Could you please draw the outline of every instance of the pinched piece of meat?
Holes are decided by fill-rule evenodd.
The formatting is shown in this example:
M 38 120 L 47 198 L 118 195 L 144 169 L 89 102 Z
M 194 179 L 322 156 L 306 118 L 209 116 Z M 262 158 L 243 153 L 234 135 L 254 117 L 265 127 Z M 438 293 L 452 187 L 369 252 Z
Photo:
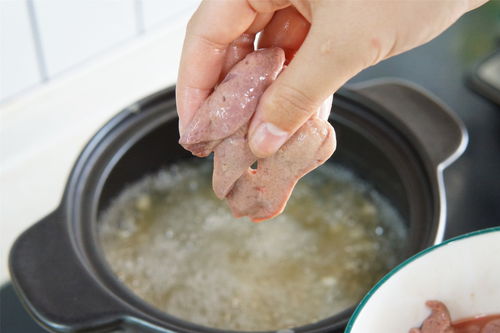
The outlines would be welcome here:
M 235 216 L 251 216 L 252 220 L 256 222 L 271 218 L 282 212 L 290 196 L 295 185 L 300 178 L 326 161 L 332 154 L 335 148 L 335 135 L 332 127 L 325 121 L 315 117 L 305 123 L 275 155 L 258 161 L 257 169 L 247 169 L 243 175 L 236 181 L 232 190 L 227 197 L 228 202 Z
M 431 308 L 431 315 L 425 319 L 420 329 L 414 328 L 409 331 L 409 333 L 454 333 L 454 329 L 451 325 L 451 318 L 449 312 L 447 308 L 443 303 L 439 301 L 432 300 L 426 302 L 427 307 Z
M 242 176 L 257 159 L 252 153 L 248 145 L 246 137 L 247 135 L 248 126 L 243 126 L 235 133 L 221 142 L 214 150 L 214 165 L 213 180 L 212 178 L 214 192 L 219 199 L 223 199 L 228 195 L 236 181 Z
M 427 301 L 426 304 L 432 311 L 430 316 L 424 320 L 421 328 L 414 328 L 409 331 L 409 333 L 500 333 L 500 315 L 495 315 L 481 316 L 462 320 L 452 324 L 449 312 L 446 306 L 441 301 Z
M 185 148 L 197 156 L 202 157 L 208 156 L 221 141 L 235 133 L 240 128 L 248 123 L 256 108 L 259 98 L 268 86 L 274 81 L 281 70 L 285 61 L 284 52 L 279 48 L 270 48 L 253 52 L 247 56 L 233 67 L 224 79 L 196 112 L 180 139 L 179 143 Z
M 481 331 L 481 333 L 500 333 L 500 319 L 496 319 L 489 322 L 485 325 Z
M 319 118 L 315 115 L 304 124 L 276 154 L 270 157 L 258 160 L 252 153 L 248 145 L 247 136 L 249 122 L 265 89 L 269 86 L 283 68 L 284 52 L 277 47 L 253 52 L 236 64 L 196 113 L 181 137 L 180 144 L 195 155 L 203 157 L 214 151 L 213 190 L 220 199 L 225 198 L 235 216 L 248 216 L 254 221 L 261 221 L 273 217 L 282 212 L 297 181 L 303 176 L 326 161 L 333 153 L 336 144 L 334 130 L 328 122 Z M 257 161 L 258 166 L 255 170 L 250 167 Z

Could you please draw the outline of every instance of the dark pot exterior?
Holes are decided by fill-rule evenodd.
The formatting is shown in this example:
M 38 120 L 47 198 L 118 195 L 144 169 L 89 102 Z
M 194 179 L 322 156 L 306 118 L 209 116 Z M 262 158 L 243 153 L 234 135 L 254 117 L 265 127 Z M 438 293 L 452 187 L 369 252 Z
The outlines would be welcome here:
M 106 264 L 96 237 L 96 217 L 125 186 L 178 160 L 192 157 L 177 144 L 178 136 L 174 88 L 169 88 L 144 99 L 124 110 L 103 127 L 91 140 L 81 154 L 71 173 L 59 208 L 26 231 L 17 240 L 10 252 L 10 268 L 13 284 L 26 308 L 47 329 L 57 332 L 103 332 L 114 331 L 147 332 L 223 332 L 218 330 L 195 325 L 165 314 L 142 301 L 117 280 Z M 409 256 L 442 240 L 444 232 L 446 210 L 442 171 L 464 151 L 467 140 L 467 133 L 458 118 L 427 92 L 406 82 L 385 80 L 367 83 L 339 91 L 335 96 L 331 121 L 336 129 L 338 138 L 338 149 L 330 161 L 346 165 L 374 185 L 377 190 L 386 196 L 399 211 L 408 225 L 410 236 L 404 256 Z M 353 309 L 352 308 L 320 322 L 282 332 L 331 332 L 344 327 Z

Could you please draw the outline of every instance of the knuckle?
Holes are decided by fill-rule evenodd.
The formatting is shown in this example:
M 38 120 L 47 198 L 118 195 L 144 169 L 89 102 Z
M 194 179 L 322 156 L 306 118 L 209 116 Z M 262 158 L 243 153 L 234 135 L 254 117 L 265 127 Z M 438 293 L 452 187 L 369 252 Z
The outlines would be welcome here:
M 382 38 L 374 37 L 370 39 L 366 44 L 368 49 L 363 52 L 359 53 L 364 54 L 362 63 L 362 68 L 367 68 L 375 65 L 393 55 L 397 53 L 399 45 L 398 44 L 398 38 L 397 34 L 393 34 L 393 36 Z
M 202 45 L 202 49 L 204 50 L 211 51 L 217 53 L 222 53 L 226 52 L 227 44 L 217 42 L 213 40 L 207 36 L 202 34 L 191 33 L 191 37 L 196 40 L 197 40 L 197 44 Z
M 269 103 L 271 104 L 264 107 L 270 111 L 268 115 L 268 120 L 274 123 L 281 124 L 283 129 L 287 131 L 295 130 L 296 124 L 301 123 L 305 120 L 310 117 L 313 112 L 318 108 L 317 103 L 312 99 L 300 90 L 288 85 L 282 85 L 274 91 Z
M 200 45 L 205 50 L 213 50 L 217 52 L 223 52 L 227 49 L 227 44 L 215 41 L 211 36 L 211 34 L 206 31 L 200 31 L 200 30 L 193 15 L 189 21 L 186 27 L 186 40 L 194 41 L 194 45 Z

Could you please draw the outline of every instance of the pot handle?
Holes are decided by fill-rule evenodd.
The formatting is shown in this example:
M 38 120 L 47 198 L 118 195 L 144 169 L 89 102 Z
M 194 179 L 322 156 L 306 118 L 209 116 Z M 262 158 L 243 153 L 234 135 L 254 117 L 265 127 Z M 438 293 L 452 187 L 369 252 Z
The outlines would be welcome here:
M 429 156 L 434 166 L 444 168 L 456 160 L 466 148 L 468 140 L 468 134 L 462 121 L 446 106 L 430 93 L 410 82 L 396 79 L 377 79 L 350 86 L 354 91 L 381 106 L 387 115 L 405 125 L 415 136 Z
M 91 327 L 99 331 L 118 326 L 123 308 L 113 296 L 107 292 L 93 279 L 88 271 L 82 264 L 76 254 L 70 241 L 68 232 L 65 228 L 62 215 L 56 210 L 24 232 L 15 242 L 10 252 L 9 263 L 13 285 L 23 304 L 35 319 L 51 331 L 64 332 L 75 332 L 82 331 Z

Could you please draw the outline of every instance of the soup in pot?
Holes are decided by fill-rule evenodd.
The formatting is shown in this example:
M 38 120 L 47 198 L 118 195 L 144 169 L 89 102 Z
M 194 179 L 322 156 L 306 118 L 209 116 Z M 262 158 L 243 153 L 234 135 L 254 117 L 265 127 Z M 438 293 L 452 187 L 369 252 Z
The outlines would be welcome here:
M 307 175 L 298 183 L 282 215 L 259 224 L 233 217 L 225 203 L 216 198 L 211 187 L 211 166 L 209 161 L 178 164 L 149 176 L 130 186 L 100 215 L 98 229 L 103 252 L 110 266 L 120 280 L 137 295 L 160 310 L 187 321 L 215 328 L 238 330 L 277 330 L 312 323 L 333 315 L 355 304 L 379 278 L 399 262 L 407 231 L 402 219 L 386 199 L 348 170 L 340 166 L 328 163 Z

